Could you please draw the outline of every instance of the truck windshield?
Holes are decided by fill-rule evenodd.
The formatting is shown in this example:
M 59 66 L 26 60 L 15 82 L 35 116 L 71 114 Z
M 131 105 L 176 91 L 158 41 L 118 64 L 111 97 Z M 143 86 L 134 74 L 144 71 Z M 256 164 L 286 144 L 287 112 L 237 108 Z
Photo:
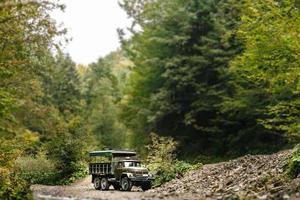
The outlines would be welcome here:
M 139 162 L 128 161 L 124 162 L 125 167 L 141 167 L 141 163 Z

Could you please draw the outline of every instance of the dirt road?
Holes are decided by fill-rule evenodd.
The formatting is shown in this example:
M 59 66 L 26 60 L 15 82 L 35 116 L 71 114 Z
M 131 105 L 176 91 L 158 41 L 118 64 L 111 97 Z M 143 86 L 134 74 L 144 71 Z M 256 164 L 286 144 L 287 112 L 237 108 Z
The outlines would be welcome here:
M 86 199 L 105 200 L 136 200 L 165 199 L 199 199 L 194 197 L 192 198 L 193 194 L 184 194 L 180 195 L 175 193 L 170 194 L 170 193 L 158 193 L 152 190 L 150 191 L 144 192 L 140 189 L 134 186 L 131 192 L 127 192 L 117 191 L 112 188 L 108 191 L 103 191 L 95 190 L 91 182 L 91 178 L 90 176 L 69 186 L 56 186 L 34 185 L 31 187 L 35 200 L 82 200 Z
M 90 176 L 80 181 L 69 186 L 51 186 L 35 185 L 31 187 L 34 192 L 34 198 L 38 200 L 46 200 L 50 199 L 57 200 L 64 200 L 85 199 L 136 199 L 140 199 L 141 192 L 134 188 L 133 192 L 124 192 L 116 191 L 112 189 L 108 191 L 99 191 L 94 189 L 93 184 L 91 184 L 91 178 Z

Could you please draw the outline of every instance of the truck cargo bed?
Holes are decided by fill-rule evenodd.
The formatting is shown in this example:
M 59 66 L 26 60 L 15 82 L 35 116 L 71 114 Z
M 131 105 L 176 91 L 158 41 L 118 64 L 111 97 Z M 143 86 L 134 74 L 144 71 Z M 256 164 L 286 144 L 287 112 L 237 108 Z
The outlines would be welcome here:
M 102 175 L 112 174 L 112 164 L 110 163 L 90 163 L 89 166 L 89 174 L 93 174 Z

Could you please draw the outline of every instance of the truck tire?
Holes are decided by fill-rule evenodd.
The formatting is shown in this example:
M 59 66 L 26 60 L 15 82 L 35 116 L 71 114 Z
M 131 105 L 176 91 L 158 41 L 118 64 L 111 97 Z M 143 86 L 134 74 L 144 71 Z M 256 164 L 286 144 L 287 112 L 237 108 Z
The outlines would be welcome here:
M 146 183 L 142 183 L 141 187 L 143 191 L 147 191 L 147 190 L 151 189 L 152 185 L 151 186 L 151 182 L 144 182 Z
M 108 190 L 109 188 L 109 183 L 107 178 L 106 177 L 102 177 L 101 180 L 101 190 Z
M 121 187 L 123 191 L 131 191 L 132 185 L 132 184 L 131 180 L 126 177 L 125 177 L 121 179 Z
M 100 190 L 101 188 L 101 181 L 99 177 L 95 177 L 94 180 L 94 186 L 96 190 Z

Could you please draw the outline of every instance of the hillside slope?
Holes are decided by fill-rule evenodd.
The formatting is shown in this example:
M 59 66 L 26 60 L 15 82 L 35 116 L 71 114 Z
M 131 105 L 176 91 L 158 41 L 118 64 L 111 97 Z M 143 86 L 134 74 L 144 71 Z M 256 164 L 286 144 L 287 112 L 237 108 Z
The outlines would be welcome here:
M 180 179 L 175 179 L 159 188 L 153 190 L 153 192 L 161 194 L 177 193 L 194 194 L 191 196 L 206 199 L 243 199 L 247 197 L 250 199 L 300 199 L 300 178 L 292 181 L 285 176 L 284 169 L 290 156 L 290 151 L 285 151 L 270 155 L 249 155 L 230 161 L 216 164 L 204 165 L 202 169 L 190 172 Z

